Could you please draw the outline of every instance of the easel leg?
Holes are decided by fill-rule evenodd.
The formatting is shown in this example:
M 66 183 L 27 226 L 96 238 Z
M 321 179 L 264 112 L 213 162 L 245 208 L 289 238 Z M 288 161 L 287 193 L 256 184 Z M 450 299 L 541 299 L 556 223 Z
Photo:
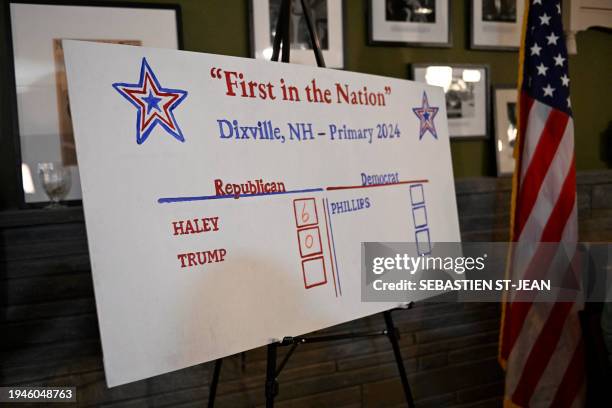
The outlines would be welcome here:
M 415 407 L 411 391 L 399 346 L 396 330 L 391 315 L 391 311 L 385 311 L 383 314 L 387 330 L 387 334 L 392 346 L 393 351 L 398 369 L 404 392 L 406 401 L 409 408 L 413 408 Z
M 278 343 L 272 343 L 267 346 L 267 360 L 266 381 L 265 386 L 266 408 L 273 408 L 274 404 L 274 399 L 278 392 L 278 384 L 276 378 L 276 369 L 277 353 Z
M 208 402 L 208 408 L 213 408 L 215 403 L 216 394 L 219 377 L 222 364 L 222 358 L 216 360 L 214 368 L 213 375 L 210 386 Z

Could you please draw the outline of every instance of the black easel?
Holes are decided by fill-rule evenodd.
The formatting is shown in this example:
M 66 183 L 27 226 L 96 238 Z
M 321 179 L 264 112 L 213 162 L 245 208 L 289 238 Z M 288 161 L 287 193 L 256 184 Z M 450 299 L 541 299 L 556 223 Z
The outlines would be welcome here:
M 383 312 L 386 329 L 369 332 L 346 333 L 331 335 L 304 337 L 285 337 L 279 342 L 270 343 L 267 347 L 267 363 L 265 388 L 266 408 L 273 408 L 275 399 L 279 391 L 278 377 L 292 355 L 300 344 L 314 343 L 372 337 L 376 337 L 382 335 L 387 336 L 391 344 L 403 388 L 407 406 L 411 408 L 415 407 L 411 391 L 399 346 L 399 332 L 394 325 L 391 314 L 392 310 Z M 281 62 L 289 63 L 290 56 L 290 24 L 291 0 L 282 0 L 277 21 L 273 47 L 272 61 L 278 62 L 279 55 L 282 47 Z M 306 7 L 305 0 L 300 0 L 316 61 L 319 67 L 326 67 L 317 34 L 314 28 L 308 7 Z M 217 359 L 215 363 L 209 394 L 208 407 L 213 408 L 215 400 L 222 359 Z M 277 365 L 277 355 L 278 347 L 291 346 L 279 365 Z M 405 307 L 409 310 L 412 306 L 412 302 Z
M 266 404 L 266 408 L 272 408 L 274 405 L 274 400 L 279 391 L 278 377 L 291 356 L 300 344 L 317 343 L 322 342 L 344 340 L 360 338 L 375 337 L 383 335 L 388 337 L 392 347 L 403 389 L 407 405 L 410 408 L 415 407 L 411 391 L 399 346 L 399 331 L 394 326 L 391 314 L 392 310 L 383 312 L 386 327 L 384 330 L 368 332 L 346 333 L 331 335 L 304 337 L 286 337 L 280 342 L 276 343 L 272 343 L 267 346 L 267 364 L 265 388 Z M 279 346 L 290 346 L 291 347 L 284 357 L 280 364 L 277 367 L 277 351 Z M 412 302 L 406 307 L 411 308 Z

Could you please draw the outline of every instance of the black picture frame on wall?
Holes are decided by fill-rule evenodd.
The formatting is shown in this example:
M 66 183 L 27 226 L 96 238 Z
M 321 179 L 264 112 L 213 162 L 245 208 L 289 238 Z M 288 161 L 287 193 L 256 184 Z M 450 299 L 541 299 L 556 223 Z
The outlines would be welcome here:
M 462 140 L 469 140 L 488 139 L 490 135 L 491 111 L 490 100 L 490 66 L 486 64 L 480 64 L 418 63 L 409 65 L 408 72 L 409 79 L 444 88 L 447 102 L 446 107 L 450 137 L 453 141 Z
M 367 25 L 367 44 L 373 46 L 423 47 L 442 48 L 450 48 L 453 44 L 451 20 L 452 20 L 452 8 L 450 0 L 432 0 L 434 21 L 423 22 L 415 21 L 409 14 L 410 6 L 404 12 L 396 13 L 387 9 L 391 2 L 404 2 L 404 0 L 368 0 L 368 7 L 366 15 Z M 421 17 L 425 21 L 427 17 Z M 413 21 L 402 21 L 404 19 Z
M 345 0 L 326 0 L 317 4 L 325 6 L 325 14 L 316 15 L 317 10 L 313 7 L 309 10 L 319 37 L 324 58 L 327 68 L 343 69 L 345 65 L 346 44 L 345 33 L 345 13 L 346 7 Z M 249 19 L 249 34 L 250 56 L 257 59 L 271 60 L 272 52 L 272 41 L 277 17 L 275 13 L 280 8 L 281 0 L 247 0 Z M 302 5 L 299 0 L 291 0 L 292 9 L 291 30 L 292 35 L 302 38 L 296 42 L 294 37 L 289 40 L 292 45 L 289 62 L 317 66 L 316 61 L 311 47 L 305 20 L 299 14 Z M 293 13 L 296 9 L 299 13 Z
M 498 177 L 510 176 L 514 173 L 515 161 L 513 156 L 514 144 L 516 140 L 517 133 L 518 93 L 517 86 L 509 84 L 492 85 L 493 146 L 495 151 L 497 174 Z
M 36 166 L 29 162 L 33 157 L 50 157 L 37 162 L 65 162 L 66 156 L 63 150 L 58 153 L 56 148 L 45 152 L 51 138 L 58 139 L 50 143 L 62 149 L 66 145 L 61 125 L 63 120 L 72 135 L 67 95 L 62 85 L 65 81 L 63 70 L 63 53 L 61 42 L 63 38 L 90 40 L 164 48 L 163 44 L 172 44 L 166 48 L 183 49 L 183 37 L 181 8 L 179 4 L 62 0 L 58 1 L 22 0 L 9 0 L 3 5 L 5 42 L 0 49 L 4 61 L 8 61 L 2 73 L 6 85 L 0 91 L 0 96 L 5 103 L 2 112 L 6 118 L 0 139 L 11 150 L 1 156 L 8 160 L 0 165 L 12 176 L 5 181 L 12 185 L 8 193 L 3 192 L 2 208 L 39 208 L 47 205 L 49 201 L 38 178 Z M 130 13 L 136 16 L 142 14 L 139 24 L 143 24 L 154 15 L 155 22 L 170 22 L 172 26 L 159 34 L 160 38 L 166 32 L 173 32 L 172 37 L 157 41 L 151 30 L 142 32 L 141 38 L 135 38 L 133 28 L 127 37 L 121 30 L 121 22 L 111 16 L 114 12 L 123 18 Z M 111 21 L 106 32 L 94 25 L 80 24 L 80 28 L 70 31 L 68 11 L 82 10 L 102 26 L 104 21 Z M 69 165 L 72 176 L 72 189 L 63 203 L 72 206 L 81 205 L 80 186 L 78 182 L 78 168 L 76 164 L 76 155 L 72 152 L 74 163 Z M 47 111 L 38 109 L 34 113 L 30 102 L 24 95 L 24 90 L 30 92 L 28 86 L 41 88 L 30 91 L 34 94 L 30 99 L 37 97 L 36 92 L 45 92 L 46 102 L 55 99 Z M 40 52 L 34 60 L 39 62 L 31 72 L 24 72 L 18 58 L 29 57 L 28 53 Z M 48 21 L 57 17 L 57 28 L 48 24 L 45 32 L 42 28 L 38 33 L 35 18 L 43 16 Z M 42 142 L 33 155 L 28 156 L 28 149 L 37 146 L 35 138 L 40 135 L 48 140 Z M 33 201 L 31 193 L 27 195 L 23 188 L 33 184 L 36 197 Z M 40 125 L 55 115 L 56 127 Z M 41 78 L 35 77 L 32 72 L 42 72 Z M 28 12 L 33 10 L 32 21 L 28 20 Z M 24 185 L 23 173 L 30 177 Z M 24 143 L 24 138 L 31 134 L 30 140 Z M 33 125 L 29 125 L 33 116 L 35 120 Z M 92 28 L 91 33 L 82 27 Z M 37 115 L 43 115 L 39 123 Z M 173 12 L 170 17 L 165 11 Z M 41 42 L 42 37 L 47 43 Z
M 470 49 L 474 50 L 493 51 L 504 51 L 515 52 L 519 50 L 521 38 L 523 14 L 524 14 L 524 0 L 503 0 L 495 5 L 500 8 L 487 11 L 487 8 L 493 7 L 492 0 L 470 0 L 470 6 L 469 10 L 470 16 Z M 507 7 L 511 3 L 514 7 Z M 505 12 L 503 5 L 507 6 Z

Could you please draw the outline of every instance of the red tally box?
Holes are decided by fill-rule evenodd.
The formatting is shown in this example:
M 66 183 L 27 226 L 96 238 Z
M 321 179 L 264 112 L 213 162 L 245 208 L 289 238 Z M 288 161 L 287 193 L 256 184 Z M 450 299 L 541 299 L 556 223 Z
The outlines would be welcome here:
M 321 240 L 320 231 L 318 226 L 314 227 L 310 227 L 299 230 L 297 232 L 299 247 L 300 254 L 302 258 L 318 255 L 322 254 L 322 245 Z
M 322 257 L 318 257 L 305 260 L 303 260 L 302 264 L 304 283 L 306 289 L 326 284 L 327 281 L 324 258 Z
M 318 217 L 315 199 L 313 198 L 305 198 L 301 199 L 296 199 L 293 201 L 295 218 L 297 228 L 314 225 L 318 224 Z

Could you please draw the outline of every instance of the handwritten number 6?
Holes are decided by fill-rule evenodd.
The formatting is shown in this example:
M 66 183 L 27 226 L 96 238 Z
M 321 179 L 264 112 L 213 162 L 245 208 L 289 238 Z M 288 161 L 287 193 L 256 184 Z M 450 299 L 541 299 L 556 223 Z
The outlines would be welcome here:
M 309 213 L 306 210 L 306 202 L 304 202 L 301 214 L 302 221 L 303 223 L 307 223 L 309 221 L 310 217 Z

